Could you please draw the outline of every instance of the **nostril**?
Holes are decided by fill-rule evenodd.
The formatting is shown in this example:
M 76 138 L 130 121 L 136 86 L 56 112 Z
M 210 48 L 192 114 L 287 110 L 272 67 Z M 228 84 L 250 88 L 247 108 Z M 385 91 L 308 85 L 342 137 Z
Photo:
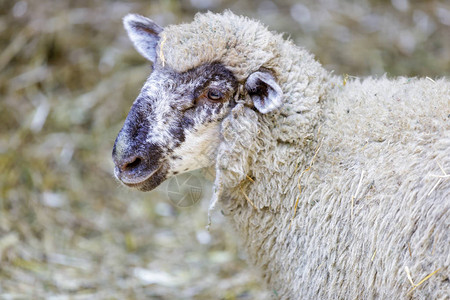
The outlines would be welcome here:
M 137 157 L 133 157 L 133 158 L 129 160 L 131 161 L 124 164 L 123 165 L 121 169 L 123 170 L 121 171 L 131 171 L 135 169 L 140 165 L 141 165 L 142 159 L 143 158 Z

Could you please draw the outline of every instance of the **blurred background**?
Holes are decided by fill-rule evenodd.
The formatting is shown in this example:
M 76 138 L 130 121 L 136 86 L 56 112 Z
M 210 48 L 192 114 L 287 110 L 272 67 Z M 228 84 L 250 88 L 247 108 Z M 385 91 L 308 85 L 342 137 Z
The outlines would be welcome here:
M 262 21 L 272 30 L 283 32 L 297 43 L 309 49 L 326 68 L 336 74 L 367 75 L 450 76 L 450 1 L 369 0 L 283 0 L 194 0 L 172 1 L 42 0 L 0 1 L 0 299 L 275 299 L 276 295 L 265 291 L 255 271 L 245 263 L 245 254 L 239 250 L 237 238 L 218 212 L 214 217 L 210 231 L 206 230 L 210 184 L 203 182 L 201 202 L 189 207 L 179 207 L 168 200 L 167 183 L 149 194 L 125 189 L 114 179 L 111 155 L 112 145 L 132 103 L 151 69 L 149 65 L 133 48 L 122 27 L 121 18 L 131 12 L 146 15 L 163 25 L 190 21 L 196 12 L 210 10 L 219 12 L 226 8 Z

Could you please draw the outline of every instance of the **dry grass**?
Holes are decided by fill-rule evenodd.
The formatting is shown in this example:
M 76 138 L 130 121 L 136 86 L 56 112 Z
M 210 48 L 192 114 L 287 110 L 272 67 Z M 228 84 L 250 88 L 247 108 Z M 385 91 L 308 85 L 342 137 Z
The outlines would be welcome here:
M 251 200 L 246 194 L 243 188 L 242 187 L 241 185 L 241 191 L 243 195 L 246 200 L 253 208 L 253 209 L 257 210 L 257 208 Z
M 291 228 L 292 222 L 294 219 L 296 215 L 297 209 L 302 191 L 302 189 L 300 183 L 301 180 L 304 174 L 309 171 L 313 165 L 318 153 L 319 152 L 322 145 L 324 139 L 322 138 L 320 143 L 317 147 L 311 160 L 307 168 L 301 172 L 301 173 L 297 181 L 297 187 L 299 191 L 299 194 L 295 202 L 294 207 L 294 211 L 290 221 L 289 229 Z M 320 126 L 318 131 L 319 133 L 320 131 Z
M 405 267 L 405 271 L 407 275 L 407 277 L 413 287 L 408 291 L 407 295 L 410 295 L 415 289 L 420 287 L 423 284 L 431 277 L 435 274 L 440 271 L 440 268 L 434 271 L 426 276 L 420 281 L 416 284 L 413 282 L 411 274 L 409 269 L 406 265 Z
M 237 249 L 236 240 L 221 218 L 215 218 L 210 232 L 205 231 L 207 220 L 207 200 L 192 208 L 178 208 L 171 205 L 163 187 L 153 192 L 145 194 L 124 189 L 113 179 L 110 155 L 113 143 L 132 102 L 150 69 L 132 48 L 121 25 L 121 19 L 127 12 L 136 12 L 153 17 L 163 25 L 190 20 L 198 9 L 190 5 L 202 1 L 134 1 L 128 2 L 79 0 L 31 1 L 0 1 L 0 164 L 0 299 L 41 299 L 54 297 L 60 299 L 216 299 L 254 299 L 266 296 L 255 275 L 246 265 Z M 294 1 L 209 1 L 214 11 L 227 7 L 263 20 L 271 29 L 289 32 L 294 40 L 312 50 L 326 67 L 340 74 L 366 75 L 383 73 L 426 76 L 449 75 L 450 49 L 449 25 L 450 21 L 449 4 L 437 1 L 412 4 L 394 9 L 389 1 L 310 1 L 294 6 Z

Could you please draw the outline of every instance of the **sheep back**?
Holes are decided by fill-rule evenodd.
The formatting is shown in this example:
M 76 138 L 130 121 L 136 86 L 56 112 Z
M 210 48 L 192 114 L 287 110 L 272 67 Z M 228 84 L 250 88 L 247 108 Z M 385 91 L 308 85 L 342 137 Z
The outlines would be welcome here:
M 220 187 L 219 202 L 224 213 L 228 215 L 242 237 L 250 259 L 261 271 L 266 280 L 280 298 L 292 298 L 301 295 L 305 298 L 396 298 L 407 299 L 411 295 L 418 299 L 444 299 L 450 290 L 449 277 L 450 182 L 448 176 L 450 165 L 450 83 L 444 79 L 438 80 L 400 78 L 392 80 L 386 78 L 357 80 L 344 83 L 343 78 L 335 77 L 329 80 L 332 87 L 327 94 L 320 95 L 314 111 L 317 118 L 305 119 L 296 115 L 261 116 L 243 105 L 238 105 L 223 123 L 222 132 L 224 140 L 218 153 L 216 187 Z M 408 278 L 408 271 L 415 284 L 437 270 L 435 274 L 414 291 L 408 294 L 413 287 Z M 308 135 L 301 130 L 304 126 L 310 130 Z M 307 126 L 312 119 L 314 126 Z

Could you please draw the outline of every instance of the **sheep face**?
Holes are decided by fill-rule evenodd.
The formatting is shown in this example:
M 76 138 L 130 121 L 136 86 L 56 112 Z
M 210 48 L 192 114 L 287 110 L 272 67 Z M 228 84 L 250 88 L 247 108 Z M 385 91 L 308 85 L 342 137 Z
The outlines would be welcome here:
M 113 157 L 116 164 L 115 174 L 124 184 L 144 190 L 151 190 L 167 178 L 178 173 L 212 165 L 216 148 L 219 144 L 220 130 L 220 122 L 227 114 L 232 104 L 232 99 L 236 91 L 237 83 L 232 73 L 220 64 L 214 63 L 201 66 L 181 74 L 169 69 L 157 66 L 145 84 L 133 105 L 122 129 L 117 137 L 113 151 Z
M 250 98 L 256 109 L 263 113 L 276 109 L 281 103 L 281 91 L 270 71 L 261 69 L 250 75 L 245 82 L 239 83 L 234 75 L 229 69 L 219 62 L 206 63 L 182 72 L 162 63 L 156 50 L 159 42 L 159 34 L 164 30 L 150 20 L 140 16 L 130 15 L 124 19 L 125 27 L 136 48 L 143 56 L 152 61 L 154 69 L 134 103 L 116 140 L 113 150 L 116 177 L 126 185 L 145 191 L 151 190 L 168 178 L 179 173 L 214 165 L 216 151 L 219 146 L 221 122 L 229 113 L 235 104 L 236 99 L 244 97 Z M 244 94 L 238 94 L 239 90 L 244 90 Z

